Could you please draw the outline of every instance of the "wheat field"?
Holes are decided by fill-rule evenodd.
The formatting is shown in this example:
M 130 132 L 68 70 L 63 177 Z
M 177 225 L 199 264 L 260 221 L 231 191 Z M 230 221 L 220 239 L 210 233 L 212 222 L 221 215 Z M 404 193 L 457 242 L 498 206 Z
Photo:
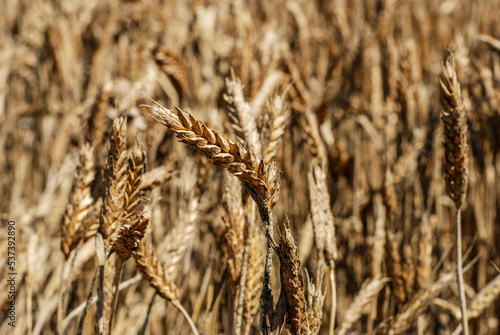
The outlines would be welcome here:
M 498 334 L 500 330 L 500 203 L 500 1 L 492 0 L 379 0 L 170 1 L 158 0 L 0 0 L 0 185 L 1 189 L 0 260 L 0 334 L 367 334 Z

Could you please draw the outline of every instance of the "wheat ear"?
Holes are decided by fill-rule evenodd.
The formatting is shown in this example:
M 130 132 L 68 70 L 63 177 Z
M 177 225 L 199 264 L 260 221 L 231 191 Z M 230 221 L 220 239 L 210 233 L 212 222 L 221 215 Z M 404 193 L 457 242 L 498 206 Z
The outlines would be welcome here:
M 85 232 L 81 229 L 85 227 L 84 221 L 90 213 L 93 201 L 91 194 L 91 185 L 94 180 L 95 175 L 94 164 L 94 149 L 89 144 L 85 144 L 80 152 L 80 159 L 75 172 L 75 177 L 68 205 L 67 204 L 62 226 L 62 231 L 61 248 L 67 260 L 70 253 L 84 238 Z
M 149 107 L 156 121 L 173 130 L 179 139 L 194 149 L 204 154 L 217 166 L 223 167 L 238 178 L 249 190 L 253 197 L 257 197 L 259 201 L 265 201 L 271 209 L 277 200 L 279 185 L 279 174 L 273 164 L 266 165 L 262 160 L 258 159 L 252 151 L 244 149 L 238 142 L 234 142 L 228 138 L 225 134 L 220 134 L 216 131 L 208 128 L 205 124 L 200 121 L 195 119 L 189 112 L 183 111 L 177 107 L 173 110 L 168 109 L 153 101 L 156 106 L 143 105 Z
M 199 335 L 199 333 L 193 321 L 185 309 L 184 309 L 179 300 L 179 295 L 177 287 L 160 263 L 151 244 L 149 239 L 144 239 L 140 244 L 138 248 L 133 253 L 136 263 L 136 267 L 141 274 L 149 283 L 161 297 L 170 302 L 181 312 L 188 322 L 194 334 Z
M 277 170 L 275 163 L 266 164 L 261 160 L 250 150 L 246 150 L 238 142 L 234 142 L 225 135 L 209 128 L 202 122 L 194 118 L 191 114 L 176 107 L 172 110 L 165 108 L 153 100 L 155 106 L 143 105 L 149 108 L 156 121 L 173 130 L 179 139 L 194 149 L 206 155 L 214 165 L 222 167 L 235 176 L 243 183 L 257 204 L 263 224 L 263 229 L 267 239 L 273 248 L 277 250 L 277 244 L 272 236 L 271 225 L 271 210 L 279 198 L 280 178 L 281 172 Z
M 461 97 L 461 89 L 457 79 L 453 54 L 451 52 L 442 65 L 442 70 L 440 80 L 442 110 L 441 117 L 444 127 L 444 177 L 448 196 L 454 201 L 456 209 L 456 253 L 457 279 L 462 317 L 462 324 L 464 335 L 469 335 L 466 301 L 464 287 L 462 264 L 461 223 L 461 208 L 464 202 L 467 188 L 467 153 L 466 132 L 467 128 L 466 119 Z

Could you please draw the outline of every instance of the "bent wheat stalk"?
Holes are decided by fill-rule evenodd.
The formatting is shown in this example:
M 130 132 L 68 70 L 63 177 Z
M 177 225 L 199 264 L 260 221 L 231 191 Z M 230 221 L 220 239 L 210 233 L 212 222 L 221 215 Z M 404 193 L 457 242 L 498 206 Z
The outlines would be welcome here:
M 214 165 L 222 167 L 235 176 L 243 183 L 257 204 L 263 224 L 264 233 L 274 249 L 278 248 L 271 231 L 271 210 L 277 201 L 279 194 L 281 172 L 277 170 L 275 163 L 265 164 L 263 160 L 258 159 L 252 151 L 244 149 L 240 143 L 231 141 L 227 136 L 209 128 L 202 122 L 196 119 L 188 112 L 175 106 L 175 110 L 168 109 L 151 99 L 156 106 L 142 105 L 149 108 L 156 121 L 173 130 L 179 139 L 195 150 L 204 154 L 211 160 Z

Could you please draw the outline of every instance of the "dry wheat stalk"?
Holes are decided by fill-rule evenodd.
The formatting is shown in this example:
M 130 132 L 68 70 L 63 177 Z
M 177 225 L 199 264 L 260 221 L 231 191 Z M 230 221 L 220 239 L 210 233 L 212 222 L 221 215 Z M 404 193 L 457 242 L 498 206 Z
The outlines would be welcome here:
M 114 278 L 116 277 L 117 269 L 115 259 L 108 259 L 106 263 L 98 268 L 99 275 L 98 288 L 98 301 L 95 316 L 96 320 L 95 329 L 95 334 L 111 334 L 111 326 L 110 322 L 112 318 L 113 308 L 113 302 L 115 294 Z
M 395 298 L 398 305 L 402 306 L 407 300 L 404 277 L 405 275 L 402 265 L 401 255 L 399 251 L 399 244 L 394 233 L 390 232 L 386 224 L 386 241 L 385 245 L 386 255 L 386 269 L 388 274 L 391 279 L 391 290 Z
M 464 202 L 467 188 L 467 167 L 468 151 L 466 139 L 467 126 L 465 114 L 461 96 L 461 89 L 457 79 L 453 54 L 451 53 L 442 65 L 442 70 L 440 80 L 442 110 L 441 117 L 444 127 L 444 177 L 448 196 L 454 201 L 456 208 L 456 253 L 457 279 L 462 317 L 462 324 L 464 335 L 469 335 L 466 300 L 464 289 L 464 282 L 462 269 L 461 218 L 461 209 Z
M 156 121 L 172 129 L 180 140 L 194 149 L 203 153 L 216 165 L 225 168 L 243 183 L 257 204 L 263 224 L 263 229 L 267 239 L 274 249 L 278 247 L 272 235 L 271 224 L 271 210 L 274 206 L 279 196 L 280 178 L 281 172 L 277 170 L 275 163 L 267 164 L 257 158 L 253 152 L 245 149 L 237 142 L 231 141 L 227 136 L 209 128 L 200 121 L 195 119 L 191 114 L 176 107 L 175 111 L 165 108 L 153 100 L 156 106 L 147 106 L 151 112 Z
M 84 238 L 86 231 L 86 225 L 85 221 L 88 221 L 93 201 L 91 194 L 91 185 L 95 178 L 94 163 L 94 149 L 89 144 L 85 144 L 80 151 L 80 159 L 75 172 L 75 176 L 69 201 L 67 205 L 62 224 L 62 231 L 61 248 L 67 260 L 70 253 Z

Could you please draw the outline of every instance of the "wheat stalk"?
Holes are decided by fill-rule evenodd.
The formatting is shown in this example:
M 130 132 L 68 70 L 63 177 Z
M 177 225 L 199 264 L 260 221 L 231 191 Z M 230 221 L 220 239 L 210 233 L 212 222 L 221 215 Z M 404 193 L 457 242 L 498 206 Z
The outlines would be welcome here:
M 444 177 L 448 196 L 454 201 L 456 209 L 456 255 L 457 279 L 460 301 L 460 306 L 462 314 L 462 324 L 464 335 L 469 335 L 466 300 L 464 289 L 464 283 L 462 267 L 461 220 L 461 209 L 464 202 L 467 188 L 467 152 L 466 133 L 467 127 L 465 115 L 461 97 L 461 89 L 457 79 L 453 54 L 451 53 L 442 65 L 442 70 L 440 80 L 442 110 L 441 117 L 444 127 Z

